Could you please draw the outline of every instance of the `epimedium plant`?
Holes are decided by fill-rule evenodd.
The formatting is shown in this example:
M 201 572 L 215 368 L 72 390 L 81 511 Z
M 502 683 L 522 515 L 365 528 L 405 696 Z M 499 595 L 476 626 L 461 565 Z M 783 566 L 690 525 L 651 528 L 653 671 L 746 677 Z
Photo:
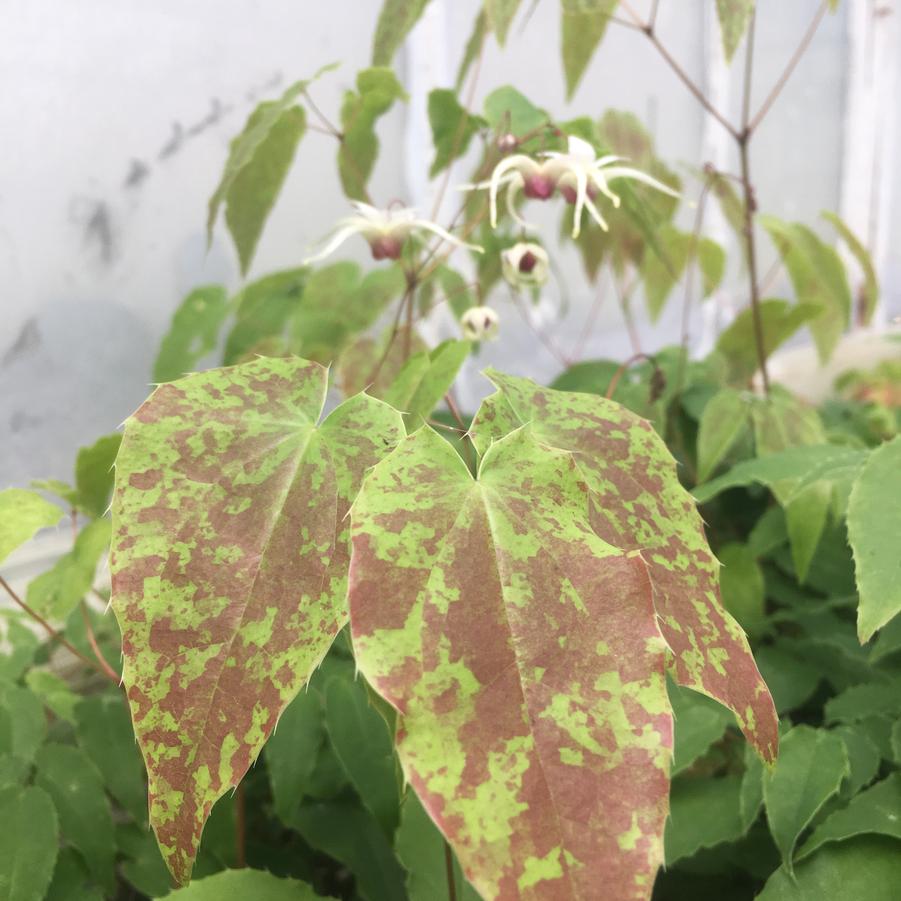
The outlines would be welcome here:
M 700 167 L 692 232 L 674 224 L 684 186 L 634 117 L 617 111 L 560 122 L 508 85 L 490 91 L 480 112 L 471 109 L 480 58 L 491 35 L 504 42 L 519 3 L 485 2 L 465 51 L 457 88 L 432 91 L 428 106 L 436 152 L 431 171 L 447 188 L 455 160 L 477 159 L 455 219 L 442 225 L 396 201 L 377 206 L 367 187 L 378 155 L 377 120 L 406 95 L 389 64 L 427 0 L 387 0 L 377 22 L 372 67 L 359 73 L 333 124 L 311 95 L 331 66 L 259 106 L 234 141 L 208 213 L 210 230 L 223 212 L 245 274 L 298 146 L 308 129 L 336 140 L 338 177 L 355 210 L 296 268 L 251 281 L 232 299 L 221 286 L 200 286 L 180 306 L 155 362 L 156 389 L 123 428 L 78 453 L 74 486 L 52 481 L 0 493 L 0 558 L 63 515 L 50 492 L 72 512 L 73 550 L 19 594 L 1 583 L 48 637 L 45 642 L 10 616 L 0 682 L 0 810 L 15 827 L 0 848 L 0 890 L 10 899 L 129 897 L 224 898 L 464 899 L 887 898 L 901 875 L 901 600 L 897 577 L 901 451 L 894 371 L 848 375 L 838 397 L 817 410 L 768 380 L 766 358 L 804 324 L 825 360 L 850 324 L 871 317 L 879 290 L 866 250 L 838 217 L 827 215 L 861 272 L 856 310 L 843 258 L 810 228 L 756 212 L 750 170 L 750 141 L 791 71 L 738 127 L 712 106 L 663 46 L 654 25 L 623 2 L 562 0 L 562 58 L 571 94 L 610 24 L 640 29 L 737 143 L 741 175 Z M 559 204 L 563 240 L 574 241 L 591 282 L 612 279 L 636 343 L 627 362 L 561 359 L 564 370 L 551 386 L 486 369 L 493 390 L 472 417 L 459 410 L 452 387 L 464 362 L 505 330 L 491 296 L 505 283 L 529 323 L 528 298 L 549 285 L 553 258 L 528 218 L 530 202 Z M 707 298 L 724 281 L 725 251 L 703 233 L 705 205 L 715 198 L 740 239 L 750 302 L 702 362 L 688 358 L 688 309 L 694 293 Z M 682 344 L 647 356 L 636 339 L 631 302 L 640 287 L 654 319 L 680 283 L 685 286 Z M 772 239 L 797 295 L 794 302 L 765 298 L 756 272 L 755 221 Z M 717 3 L 727 59 L 754 25 L 754 2 Z M 458 320 L 461 337 L 428 348 L 416 324 L 445 307 Z M 108 543 L 115 623 L 85 601 Z M 357 235 L 371 246 L 373 268 L 324 260 Z M 185 375 L 217 349 L 226 322 L 222 367 Z

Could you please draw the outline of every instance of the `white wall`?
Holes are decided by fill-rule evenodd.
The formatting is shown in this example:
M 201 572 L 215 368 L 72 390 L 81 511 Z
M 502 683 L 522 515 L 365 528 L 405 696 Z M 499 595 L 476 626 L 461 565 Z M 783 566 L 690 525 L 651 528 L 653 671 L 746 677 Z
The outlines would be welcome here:
M 221 228 L 208 254 L 204 237 L 206 202 L 219 177 L 228 143 L 257 101 L 334 59 L 345 64 L 314 89 L 319 105 L 334 113 L 357 68 L 367 63 L 379 0 L 228 0 L 77 0 L 0 0 L 0 451 L 0 487 L 46 476 L 68 478 L 75 447 L 117 426 L 145 396 L 153 354 L 175 305 L 192 286 L 214 280 L 239 285 L 233 249 Z M 675 165 L 699 163 L 710 129 L 698 107 L 641 34 L 613 26 L 571 105 L 565 106 L 560 66 L 557 3 L 544 0 L 521 35 L 515 26 L 505 51 L 490 45 L 476 96 L 510 81 L 555 112 L 598 115 L 609 106 L 631 109 L 647 122 L 667 158 Z M 761 207 L 778 215 L 813 220 L 821 209 L 840 206 L 849 56 L 847 3 L 873 3 L 869 0 L 844 0 L 842 12 L 827 18 L 755 145 L 754 165 Z M 400 63 L 415 97 L 411 108 L 385 117 L 380 130 L 384 149 L 371 191 L 378 202 L 406 196 L 428 210 L 428 188 L 422 175 L 422 99 L 430 86 L 451 80 L 478 3 L 474 0 L 436 0 Z M 260 245 L 252 275 L 293 264 L 346 208 L 333 169 L 335 147 L 328 137 L 309 133 Z M 755 96 L 761 99 L 809 21 L 820 0 L 762 0 Z M 703 0 L 660 0 L 659 34 L 697 81 L 710 81 L 710 41 L 718 41 Z M 487 348 L 481 360 L 550 378 L 560 367 L 510 309 L 504 311 L 504 340 Z M 562 257 L 570 289 L 570 314 L 558 322 L 555 297 L 537 315 L 547 315 L 561 346 L 573 347 L 592 298 L 570 253 Z M 624 338 L 613 299 L 607 297 L 588 354 L 623 354 Z M 646 329 L 649 346 L 679 339 L 675 304 L 656 327 Z M 888 293 L 894 296 L 901 280 L 901 255 L 893 249 L 887 257 Z M 484 389 L 472 370 L 467 376 L 463 395 L 470 403 Z M 901 196 L 888 208 L 896 236 L 901 224 Z

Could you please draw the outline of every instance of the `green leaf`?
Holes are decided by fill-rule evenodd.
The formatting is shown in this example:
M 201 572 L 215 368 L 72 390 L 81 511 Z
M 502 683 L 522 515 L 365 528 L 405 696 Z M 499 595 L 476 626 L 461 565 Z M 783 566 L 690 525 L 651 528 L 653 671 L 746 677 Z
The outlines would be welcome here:
M 876 662 L 901 650 L 901 617 L 897 617 L 889 621 L 879 632 L 871 652 L 871 662 Z
M 44 669 L 32 669 L 26 674 L 25 681 L 28 688 L 43 701 L 44 705 L 59 718 L 71 724 L 75 724 L 75 706 L 79 700 L 79 696 L 73 692 L 67 683 L 62 678 L 52 671 Z
M 745 770 L 741 777 L 741 786 L 739 796 L 739 809 L 742 828 L 746 832 L 756 820 L 763 805 L 763 777 L 764 767 L 762 762 L 751 746 L 745 744 L 744 759 Z
M 226 340 L 223 362 L 227 365 L 246 361 L 272 345 L 283 345 L 286 327 L 299 308 L 308 273 L 308 269 L 300 268 L 275 273 L 247 285 L 236 297 L 236 321 Z M 281 346 L 279 352 L 263 354 L 270 356 L 281 356 Z
M 430 366 L 426 345 L 414 330 L 409 341 L 405 339 L 406 329 L 398 329 L 397 333 L 390 327 L 376 338 L 365 335 L 358 338 L 342 351 L 336 367 L 335 381 L 343 395 L 348 396 L 365 390 L 371 396 L 385 400 L 397 409 L 403 410 L 422 374 Z M 405 355 L 408 349 L 411 356 Z
M 226 221 L 238 251 L 242 274 L 246 274 L 267 217 L 283 184 L 298 144 L 306 128 L 305 111 L 295 103 L 315 79 L 336 66 L 330 65 L 320 69 L 312 78 L 292 84 L 279 99 L 259 104 L 248 119 L 242 132 L 232 140 L 222 178 L 209 202 L 207 225 L 208 240 L 212 241 L 212 233 L 221 205 L 226 205 Z
M 428 97 L 428 114 L 435 150 L 435 156 L 429 172 L 431 178 L 447 168 L 453 161 L 466 153 L 472 138 L 485 123 L 481 118 L 470 114 L 459 102 L 455 90 L 438 88 L 431 91 Z
M 667 223 L 658 232 L 660 252 L 645 254 L 641 266 L 641 276 L 645 291 L 651 321 L 656 322 L 663 310 L 667 298 L 680 279 L 688 262 L 693 240 L 692 235 L 681 231 Z
M 675 727 L 672 772 L 673 777 L 686 769 L 707 751 L 713 743 L 722 738 L 728 726 L 736 724 L 733 715 L 721 705 L 698 693 L 687 689 L 679 688 L 671 684 L 669 690 Z
M 346 620 L 347 512 L 364 472 L 403 436 L 401 415 L 383 403 L 362 394 L 346 400 L 317 427 L 327 389 L 327 370 L 306 360 L 261 358 L 238 366 L 201 373 L 159 387 L 127 423 L 117 466 L 111 561 L 114 609 L 123 633 L 124 675 L 136 731 L 150 777 L 150 819 L 176 880 L 187 882 L 203 824 L 214 801 L 237 783 L 259 753 L 285 707 L 305 683 Z
M 47 726 L 46 716 L 40 699 L 29 690 L 9 683 L 0 682 L 0 752 L 5 752 L 28 762 L 32 761 L 45 738 Z
M 121 442 L 121 434 L 113 433 L 101 437 L 92 445 L 81 448 L 77 453 L 75 468 L 75 482 L 78 495 L 78 506 L 94 518 L 99 518 L 107 512 L 114 479 L 113 467 Z
M 26 596 L 29 606 L 50 620 L 64 620 L 91 589 L 100 558 L 109 548 L 111 525 L 109 519 L 101 518 L 91 522 L 78 534 L 72 550 L 58 559 L 52 568 L 29 582 Z
M 591 59 L 604 36 L 612 14 L 619 0 L 562 0 L 561 7 L 562 14 L 561 29 L 562 42 L 561 48 L 566 84 L 566 99 L 571 99 Z
M 338 169 L 343 188 L 348 197 L 357 200 L 366 200 L 368 196 L 366 187 L 378 154 L 379 143 L 374 130 L 376 121 L 387 112 L 397 100 L 405 100 L 407 95 L 392 69 L 383 67 L 375 67 L 358 72 L 356 82 L 358 90 L 346 92 L 341 110 L 342 135 L 338 155 Z
M 901 610 L 901 556 L 898 545 L 898 537 L 901 533 L 901 435 L 873 450 L 853 486 L 849 500 L 847 517 L 849 541 L 854 555 L 856 577 L 860 599 L 858 611 L 858 634 L 862 643 L 868 641 L 875 631 L 889 623 Z
M 731 62 L 733 56 L 747 28 L 755 8 L 755 0 L 716 0 L 717 13 L 719 20 L 724 54 L 727 62 Z
M 0 790 L 13 786 L 21 785 L 25 782 L 30 774 L 31 767 L 29 762 L 10 753 L 2 752 L 0 755 Z
M 819 669 L 799 655 L 798 650 L 787 641 L 777 641 L 776 643 L 756 649 L 755 656 L 760 671 L 773 697 L 777 712 L 782 713 L 795 709 L 807 701 L 814 693 L 822 677 Z
M 879 299 L 879 285 L 872 259 L 867 249 L 852 231 L 848 225 L 835 213 L 826 211 L 821 214 L 834 226 L 861 268 L 864 276 L 864 283 L 861 287 L 857 300 L 857 310 L 861 324 L 866 325 L 870 323 Z
M 283 822 L 287 823 L 308 790 L 320 750 L 325 740 L 322 701 L 318 693 L 307 689 L 300 692 L 285 709 L 265 746 L 265 757 L 276 813 Z
M 757 901 L 865 901 L 897 901 L 897 889 L 901 881 L 901 842 L 882 836 L 866 836 L 828 846 L 812 857 L 800 863 L 793 874 L 781 868 L 771 876 Z
M 796 479 L 777 480 L 769 486 L 785 510 L 787 528 L 794 565 L 800 582 L 804 581 L 825 526 L 832 497 L 832 486 L 821 477 L 803 488 Z M 822 445 L 827 439 L 818 412 L 786 392 L 774 392 L 762 403 L 755 405 L 752 411 L 756 449 L 758 457 L 779 453 L 793 447 Z
M 809 839 L 798 852 L 797 860 L 803 859 L 827 842 L 841 841 L 857 835 L 869 833 L 877 833 L 901 839 L 901 773 L 895 773 L 853 798 L 847 806 L 834 812 L 819 824 Z
M 108 791 L 139 825 L 146 823 L 148 808 L 144 765 L 137 747 L 131 721 L 124 698 L 117 695 L 94 695 L 82 699 L 75 709 L 76 734 L 79 745 L 102 775 Z
M 901 691 L 897 683 L 872 682 L 867 684 L 855 685 L 829 699 L 825 704 L 824 711 L 826 722 L 833 722 L 851 723 L 860 721 L 871 715 L 888 715 L 901 714 Z
M 114 867 L 115 847 L 113 825 L 109 806 L 100 775 L 88 758 L 76 747 L 48 742 L 36 754 L 37 784 L 51 796 L 59 816 L 60 828 L 63 837 L 82 854 L 94 879 L 110 892 L 115 880 Z
M 174 891 L 164 896 L 167 901 L 230 901 L 317 901 L 321 896 L 315 893 L 312 887 L 295 879 L 278 877 L 264 870 L 239 869 L 226 870 L 196 881 L 189 886 Z
M 5 901 L 42 901 L 52 878 L 58 850 L 58 820 L 51 798 L 40 787 L 26 787 L 0 793 L 0 821 L 3 825 L 0 835 L 0 897 Z
M 696 252 L 698 265 L 702 278 L 702 291 L 705 298 L 711 295 L 721 284 L 725 274 L 726 262 L 726 253 L 722 246 L 710 238 L 701 237 L 697 244 Z
M 310 844 L 348 867 L 355 876 L 357 891 L 365 901 L 407 901 L 404 883 L 404 874 L 383 831 L 369 812 L 347 800 L 304 805 L 293 817 L 292 824 Z
M 455 88 L 458 92 L 462 89 L 468 70 L 479 56 L 482 51 L 485 39 L 489 29 L 484 8 L 481 8 L 473 22 L 473 27 L 458 68 L 455 84 Z
M 670 799 L 670 816 L 667 824 L 664 844 L 666 851 L 666 865 L 671 866 L 679 860 L 690 856 L 699 850 L 739 838 L 745 831 L 740 813 L 739 800 L 742 779 L 739 775 L 712 779 L 680 779 L 673 783 Z
M 821 444 L 789 448 L 784 451 L 740 462 L 722 475 L 693 489 L 694 496 L 699 503 L 706 503 L 721 492 L 731 488 L 747 486 L 756 482 L 767 486 L 789 481 L 800 482 L 814 470 L 819 478 L 828 481 L 832 473 L 843 472 L 850 466 L 855 466 L 867 459 L 868 452 L 844 445 Z
M 174 314 L 170 328 L 161 343 L 153 369 L 153 380 L 158 383 L 175 380 L 195 369 L 197 362 L 216 348 L 219 331 L 229 312 L 228 296 L 224 287 L 219 285 L 206 285 L 193 290 L 183 301 Z
M 415 428 L 433 412 L 452 386 L 462 365 L 470 353 L 472 345 L 469 341 L 447 340 L 430 352 L 417 354 L 411 357 L 400 371 L 395 382 L 386 393 L 386 401 L 407 414 L 408 428 Z
M 745 637 L 737 623 L 722 606 L 719 594 L 719 563 L 709 550 L 700 518 L 692 500 L 678 480 L 674 458 L 649 423 L 605 398 L 545 389 L 526 379 L 513 378 L 490 370 L 486 374 L 502 391 L 477 414 L 470 431 L 481 453 L 496 439 L 508 431 L 510 421 L 529 423 L 540 442 L 575 454 L 580 474 L 593 493 L 592 526 L 604 541 L 623 550 L 640 553 L 648 567 L 660 629 L 672 653 L 670 670 L 677 683 L 708 695 L 734 712 L 743 731 L 763 756 L 772 761 L 777 743 L 777 724 L 771 698 L 757 671 Z
M 400 823 L 395 842 L 396 852 L 407 873 L 406 884 L 409 901 L 434 901 L 448 894 L 448 881 L 444 838 L 430 818 L 413 790 L 407 791 L 400 813 Z M 481 901 L 481 897 L 466 880 L 455 855 L 453 861 L 454 882 L 458 901 Z
M 504 45 L 509 27 L 519 7 L 521 0 L 484 0 L 484 7 L 489 27 L 495 34 L 500 45 Z
M 879 750 L 864 730 L 858 726 L 843 725 L 834 729 L 835 733 L 839 735 L 845 744 L 849 761 L 849 774 L 846 782 L 842 788 L 842 796 L 847 797 L 852 797 L 875 778 L 879 770 L 881 757 Z
M 53 879 L 43 901 L 104 901 L 103 891 L 96 885 L 81 856 L 73 847 L 63 847 L 59 852 L 53 874 Z
M 771 216 L 757 216 L 758 222 L 767 230 L 775 244 L 789 273 L 799 303 L 815 305 L 820 312 L 808 323 L 821 360 L 826 363 L 849 321 L 851 309 L 851 296 L 844 267 L 835 250 L 827 245 L 808 227 L 799 223 L 787 223 Z
M 727 381 L 746 384 L 758 369 L 759 363 L 752 309 L 749 307 L 742 311 L 730 325 L 720 334 L 715 348 L 729 367 Z M 800 327 L 819 314 L 819 307 L 812 304 L 791 305 L 787 301 L 768 299 L 760 302 L 760 310 L 765 358 L 796 332 Z
M 730 388 L 723 388 L 705 406 L 700 422 L 697 445 L 698 481 L 705 481 L 728 454 L 748 425 L 750 418 L 750 410 L 748 402 L 742 393 Z
M 401 296 L 405 288 L 405 281 L 402 269 L 398 265 L 372 270 L 362 277 L 358 265 L 348 262 L 342 262 L 319 269 L 309 278 L 305 291 L 300 299 L 293 323 L 294 345 L 297 352 L 306 358 L 327 364 L 338 358 L 354 337 L 370 328 L 391 301 Z
M 363 803 L 375 817 L 390 840 L 393 836 L 398 824 L 400 802 L 393 739 L 383 718 L 369 702 L 366 688 L 358 681 L 333 680 L 326 690 L 326 720 L 328 732 L 335 751 Z
M 765 627 L 765 588 L 763 572 L 756 559 L 745 544 L 738 542 L 732 542 L 720 548 L 717 555 L 723 567 L 720 574 L 720 585 L 724 607 L 738 622 L 747 634 L 753 638 L 759 637 Z
M 390 66 L 397 51 L 422 14 L 429 0 L 385 0 L 377 22 L 373 41 L 372 62 L 373 66 Z
M 26 622 L 32 621 L 24 615 L 12 610 L 4 610 L 0 616 L 0 622 L 5 622 L 5 628 L 2 640 L 4 647 L 8 649 L 5 654 L 0 654 L 0 681 L 17 681 L 32 662 L 40 645 L 40 640 Z
M 491 126 L 498 132 L 508 132 L 521 137 L 540 128 L 549 122 L 548 114 L 534 105 L 514 87 L 507 85 L 498 88 L 487 95 L 484 101 L 484 109 L 485 117 Z
M 63 511 L 34 492 L 22 489 L 10 488 L 0 492 L 0 563 L 4 560 L 11 552 L 30 539 L 41 529 L 56 525 L 62 517 Z
M 660 839 L 664 822 L 671 725 L 664 675 L 664 644 L 658 632 L 644 563 L 607 545 L 592 531 L 585 493 L 569 454 L 544 447 L 523 428 L 494 443 L 483 458 L 476 482 L 452 447 L 431 429 L 424 426 L 370 472 L 352 509 L 353 557 L 349 597 L 356 662 L 373 687 L 404 715 L 396 746 L 406 775 L 430 814 L 454 846 L 472 883 L 485 897 L 496 897 L 500 884 L 543 885 L 543 890 L 590 894 L 607 860 L 617 860 L 619 875 L 612 894 L 626 894 L 626 887 L 649 883 L 661 861 Z M 591 796 L 593 815 L 585 817 L 584 797 Z M 582 788 L 575 794 L 569 788 L 574 778 Z
M 764 774 L 764 796 L 770 831 L 782 857 L 785 867 L 791 873 L 794 847 L 798 837 L 827 800 L 836 793 L 848 771 L 848 759 L 845 746 L 840 737 L 831 732 L 802 725 L 794 728 L 782 738 L 779 756 L 773 770 Z
M 116 840 L 118 852 L 126 858 L 120 863 L 120 871 L 125 880 L 138 891 L 150 897 L 159 897 L 168 893 L 172 886 L 171 877 L 161 855 L 152 832 L 144 826 L 140 826 L 135 823 L 124 823 L 116 825 Z

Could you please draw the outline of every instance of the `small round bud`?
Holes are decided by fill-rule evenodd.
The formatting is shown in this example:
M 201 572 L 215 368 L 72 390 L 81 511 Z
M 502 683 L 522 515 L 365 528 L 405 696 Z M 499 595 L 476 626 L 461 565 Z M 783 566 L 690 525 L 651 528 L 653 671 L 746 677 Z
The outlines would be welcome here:
M 497 337 L 499 326 L 499 316 L 493 309 L 483 306 L 469 308 L 462 316 L 460 321 L 463 333 L 466 338 L 474 341 L 491 340 Z
M 544 174 L 532 174 L 524 176 L 523 192 L 526 196 L 532 199 L 547 200 L 552 196 L 556 187 L 556 183 L 554 179 Z
M 396 260 L 400 258 L 404 241 L 397 237 L 389 235 L 379 235 L 369 240 L 372 255 L 375 260 L 380 260 L 387 259 Z
M 501 253 L 502 271 L 505 279 L 512 287 L 519 288 L 534 286 L 541 286 L 547 282 L 549 270 L 549 260 L 548 255 L 544 248 L 534 242 L 519 242 Z
M 513 152 L 519 147 L 519 141 L 517 137 L 511 133 L 506 133 L 501 135 L 497 138 L 496 145 L 499 151 L 505 155 Z

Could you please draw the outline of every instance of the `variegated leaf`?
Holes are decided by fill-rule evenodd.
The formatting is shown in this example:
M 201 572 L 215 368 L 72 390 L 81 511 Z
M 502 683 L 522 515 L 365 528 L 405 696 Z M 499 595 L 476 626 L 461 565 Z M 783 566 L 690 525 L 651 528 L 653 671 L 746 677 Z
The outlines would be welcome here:
M 772 699 L 757 669 L 743 631 L 722 605 L 719 590 L 719 565 L 708 546 L 699 514 L 690 495 L 678 482 L 674 459 L 650 424 L 618 404 L 597 396 L 546 389 L 527 379 L 511 377 L 489 370 L 487 375 L 500 391 L 486 400 L 472 425 L 474 440 L 481 453 L 518 423 L 530 423 L 537 440 L 573 453 L 586 482 L 595 494 L 592 523 L 600 538 L 625 551 L 639 550 L 648 567 L 660 627 L 671 653 L 670 671 L 678 683 L 706 694 L 733 710 L 743 731 L 764 759 L 774 761 L 778 742 L 776 716 Z
M 347 615 L 344 605 L 348 551 L 346 513 L 366 469 L 396 444 L 404 432 L 399 413 L 365 394 L 349 398 L 317 426 L 327 387 L 327 371 L 317 364 L 298 359 L 259 358 L 243 365 L 201 373 L 159 387 L 128 421 L 117 464 L 111 559 L 113 603 L 122 631 L 125 681 L 137 737 L 148 767 L 151 822 L 168 865 L 179 883 L 188 880 L 202 829 L 214 801 L 242 778 L 290 701 L 325 654 Z
M 570 454 L 539 445 L 525 427 L 491 445 L 474 480 L 452 447 L 427 426 L 410 436 L 369 474 L 353 507 L 349 601 L 357 664 L 374 687 L 401 713 L 396 744 L 405 773 L 431 816 L 454 846 L 468 878 L 485 899 L 548 901 L 597 898 L 600 885 L 608 901 L 646 901 L 661 861 L 672 746 L 672 721 L 665 683 L 665 646 L 657 625 L 646 568 L 638 554 L 625 554 L 599 538 L 590 523 L 588 491 Z

